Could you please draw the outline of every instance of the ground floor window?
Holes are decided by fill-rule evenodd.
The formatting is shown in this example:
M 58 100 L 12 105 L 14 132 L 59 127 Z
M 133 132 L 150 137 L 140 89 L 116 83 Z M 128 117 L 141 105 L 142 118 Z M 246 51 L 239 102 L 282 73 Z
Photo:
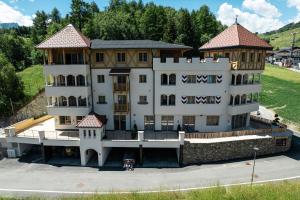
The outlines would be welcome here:
M 232 129 L 243 128 L 247 126 L 247 113 L 244 114 L 238 115 L 236 115 L 232 116 Z
M 182 122 L 183 124 L 183 130 L 187 132 L 191 132 L 195 131 L 195 116 L 183 116 Z
M 174 128 L 174 116 L 161 116 L 161 130 L 167 131 L 175 129 Z
M 287 139 L 285 138 L 279 138 L 281 139 L 276 139 L 276 146 L 287 146 Z
M 207 126 L 218 126 L 219 124 L 219 116 L 207 116 L 206 123 Z
M 69 116 L 59 116 L 59 123 L 62 125 L 70 125 L 71 123 L 71 117 Z
M 155 129 L 154 116 L 150 115 L 152 116 L 144 116 L 144 130 L 153 130 Z

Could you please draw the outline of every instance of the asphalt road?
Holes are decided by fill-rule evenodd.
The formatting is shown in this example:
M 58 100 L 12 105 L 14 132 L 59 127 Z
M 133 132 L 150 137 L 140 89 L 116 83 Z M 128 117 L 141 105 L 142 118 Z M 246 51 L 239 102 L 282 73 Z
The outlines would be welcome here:
M 177 189 L 182 189 L 213 186 L 219 184 L 223 185 L 230 184 L 247 183 L 251 180 L 252 160 L 247 160 L 213 164 L 207 164 L 196 166 L 190 166 L 182 168 L 165 169 L 151 168 L 138 168 L 133 171 L 102 171 L 95 168 L 81 167 L 59 167 L 43 164 L 24 163 L 20 162 L 16 159 L 4 159 L 0 161 L 0 195 L 17 196 L 38 195 L 47 196 L 86 194 L 93 192 L 99 192 L 142 191 L 151 191 Z M 290 178 L 300 178 L 300 141 L 298 137 L 292 151 L 284 155 L 280 155 L 262 158 L 258 158 L 256 164 L 255 181 L 261 181 Z

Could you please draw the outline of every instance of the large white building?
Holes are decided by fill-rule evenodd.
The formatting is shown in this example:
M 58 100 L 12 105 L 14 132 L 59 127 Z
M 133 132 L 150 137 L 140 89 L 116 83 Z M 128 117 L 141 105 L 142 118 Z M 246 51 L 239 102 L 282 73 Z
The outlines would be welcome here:
M 247 128 L 250 120 L 250 112 L 258 110 L 259 93 L 261 89 L 260 76 L 264 69 L 265 53 L 271 46 L 238 24 L 234 24 L 219 35 L 200 48 L 200 58 L 184 58 L 185 52 L 190 51 L 191 47 L 157 41 L 145 40 L 125 40 L 119 41 L 89 40 L 71 25 L 69 25 L 36 47 L 43 50 L 46 56 L 44 67 L 46 87 L 46 95 L 48 99 L 48 114 L 55 117 L 55 131 L 74 132 L 79 132 L 79 143 L 64 146 L 80 146 L 81 162 L 85 166 L 91 155 L 90 148 L 98 153 L 98 162 L 101 167 L 112 147 L 134 148 L 176 148 L 180 161 L 180 149 L 183 144 L 184 136 L 176 131 L 195 132 L 216 132 Z M 136 135 L 129 133 L 136 128 L 140 132 Z M 174 137 L 169 135 L 166 141 L 166 133 L 174 133 Z M 126 142 L 114 141 L 119 139 L 126 139 Z

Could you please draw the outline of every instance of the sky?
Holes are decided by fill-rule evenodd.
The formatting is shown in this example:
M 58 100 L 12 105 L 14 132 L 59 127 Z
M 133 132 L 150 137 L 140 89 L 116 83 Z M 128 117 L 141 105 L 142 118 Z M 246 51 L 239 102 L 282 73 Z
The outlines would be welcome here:
M 234 23 L 236 15 L 238 15 L 238 22 L 253 32 L 263 33 L 268 31 L 275 30 L 289 23 L 300 21 L 300 0 L 220 0 L 142 0 L 145 3 L 152 1 L 157 4 L 165 6 L 170 6 L 177 9 L 186 8 L 191 11 L 199 8 L 200 6 L 205 4 L 209 6 L 211 10 L 223 24 L 230 25 Z M 58 8 L 63 16 L 69 12 L 70 12 L 70 6 L 71 0 L 0 0 L 0 23 L 11 22 L 15 22 L 20 25 L 31 26 L 34 13 L 38 10 L 43 10 L 49 14 L 54 7 Z M 102 11 L 107 5 L 108 7 L 109 0 L 94 0 Z M 84 0 L 90 2 L 93 0 Z

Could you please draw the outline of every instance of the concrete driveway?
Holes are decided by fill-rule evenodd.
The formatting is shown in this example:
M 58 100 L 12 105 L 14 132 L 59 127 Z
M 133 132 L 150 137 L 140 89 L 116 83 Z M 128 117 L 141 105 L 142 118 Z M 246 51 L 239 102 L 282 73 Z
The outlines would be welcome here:
M 96 168 L 82 167 L 58 167 L 49 165 L 19 162 L 17 159 L 4 159 L 0 161 L 0 194 L 12 196 L 43 195 L 61 195 L 88 194 L 92 192 L 131 191 L 151 191 L 175 189 L 182 189 L 211 186 L 218 184 L 229 184 L 246 183 L 250 181 L 252 168 L 252 160 L 235 161 L 226 163 L 208 164 L 197 166 L 189 166 L 182 168 L 161 169 L 153 168 L 138 168 L 133 171 L 102 171 Z M 292 151 L 284 155 L 262 158 L 258 158 L 256 165 L 255 181 L 261 181 L 290 178 L 300 178 L 300 145 L 299 138 L 297 138 L 298 143 L 294 146 Z

